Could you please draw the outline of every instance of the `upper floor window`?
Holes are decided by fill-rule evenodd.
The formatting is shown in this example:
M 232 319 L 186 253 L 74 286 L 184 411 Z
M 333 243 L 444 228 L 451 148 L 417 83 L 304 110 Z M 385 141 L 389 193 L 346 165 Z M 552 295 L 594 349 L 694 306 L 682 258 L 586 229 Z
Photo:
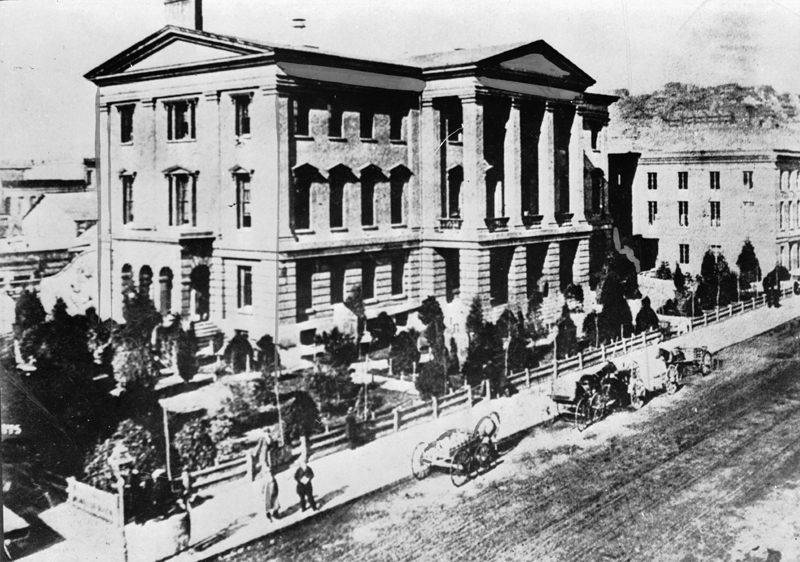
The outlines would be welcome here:
M 688 172 L 684 171 L 680 171 L 682 172 L 678 172 L 678 190 L 684 190 L 688 189 Z
M 390 140 L 399 141 L 403 140 L 403 114 L 396 112 L 392 112 L 390 115 L 390 134 L 389 136 Z
M 310 109 L 308 103 L 304 100 L 300 99 L 296 99 L 293 104 L 294 122 L 294 134 L 298 136 L 307 136 L 310 134 L 309 129 L 309 113 Z
M 133 136 L 134 130 L 133 117 L 135 106 L 131 104 L 129 105 L 123 105 L 118 107 L 120 119 L 120 142 L 124 144 L 131 143 L 133 142 Z
M 716 171 L 710 171 L 710 188 L 713 190 L 720 190 L 720 172 Z
M 133 199 L 134 195 L 133 188 L 135 175 L 131 174 L 126 174 L 121 176 L 122 188 L 122 220 L 123 224 L 128 224 L 133 222 L 134 218 L 134 214 Z
M 655 172 L 648 172 L 647 176 L 648 182 L 648 188 L 649 190 L 653 190 L 657 189 L 657 173 Z
M 250 228 L 252 223 L 251 214 L 251 192 L 250 175 L 245 173 L 239 173 L 235 175 L 236 187 L 237 228 Z
M 370 111 L 361 111 L 360 116 L 360 139 L 372 139 L 373 135 L 374 113 Z
M 371 165 L 362 170 L 361 175 L 361 222 L 362 226 L 371 226 L 375 225 L 375 190 L 376 184 L 387 180 L 381 171 L 377 166 Z
M 329 107 L 328 136 L 332 138 L 342 138 L 342 119 L 343 115 L 341 107 L 331 104 Z
M 751 171 L 743 171 L 743 183 L 744 187 L 748 189 L 752 189 L 753 187 L 753 172 Z
M 404 166 L 399 166 L 392 171 L 390 181 L 390 206 L 391 224 L 398 225 L 404 224 L 405 220 L 404 206 L 405 192 L 405 187 L 409 177 L 410 173 Z
M 237 275 L 237 308 L 243 308 L 252 306 L 252 267 L 248 266 L 238 266 Z
M 679 263 L 683 265 L 689 264 L 690 260 L 690 253 L 689 244 L 679 244 Z
M 720 226 L 721 218 L 721 210 L 719 201 L 711 201 L 710 206 L 711 226 Z
M 196 175 L 181 172 L 168 174 L 169 188 L 169 226 L 196 226 Z
M 318 170 L 307 164 L 295 169 L 293 176 L 292 205 L 292 217 L 294 229 L 301 230 L 307 230 L 311 228 L 311 196 L 312 186 L 315 181 L 322 181 Z
M 658 210 L 658 206 L 657 201 L 648 201 L 648 222 L 650 225 L 654 224 L 657 218 Z
M 458 143 L 462 142 L 463 136 L 463 127 L 462 108 L 460 103 L 448 107 L 444 112 L 445 127 L 446 141 L 453 143 Z
M 249 112 L 251 101 L 250 95 L 237 95 L 233 97 L 235 109 L 235 133 L 237 137 L 246 136 L 250 136 L 250 119 Z
M 168 140 L 173 140 L 196 139 L 195 123 L 196 100 L 178 100 L 167 102 L 166 104 L 168 120 Z
M 689 226 L 688 215 L 689 211 L 688 210 L 689 205 L 688 201 L 678 201 L 679 221 L 679 226 Z

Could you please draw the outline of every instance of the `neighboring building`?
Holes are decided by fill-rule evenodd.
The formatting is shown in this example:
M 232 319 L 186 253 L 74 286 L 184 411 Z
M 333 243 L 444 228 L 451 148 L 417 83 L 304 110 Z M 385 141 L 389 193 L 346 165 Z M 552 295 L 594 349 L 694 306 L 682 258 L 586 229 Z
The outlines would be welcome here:
M 652 250 L 642 257 L 643 262 L 651 264 L 666 260 L 673 269 L 679 263 L 682 270 L 698 275 L 705 252 L 710 249 L 722 253 L 734 268 L 745 240 L 750 238 L 765 274 L 779 263 L 790 269 L 800 267 L 800 152 L 785 150 L 757 151 L 722 151 L 650 152 L 639 158 L 633 185 L 633 233 L 640 235 Z
M 134 283 L 148 287 L 158 307 L 216 326 L 227 334 L 246 333 L 253 339 L 278 331 L 281 343 L 310 340 L 315 331 L 331 329 L 351 289 L 360 283 L 370 319 L 384 311 L 401 321 L 429 295 L 467 305 L 479 295 L 492 319 L 507 306 L 524 306 L 534 289 L 547 293 L 547 313 L 557 313 L 560 290 L 570 283 L 587 284 L 590 273 L 590 242 L 604 249 L 608 231 L 604 127 L 613 98 L 584 92 L 595 81 L 543 41 L 417 57 L 396 63 L 326 53 L 313 48 L 281 46 L 170 26 L 159 31 L 86 74 L 99 87 L 98 114 L 100 137 L 99 313 L 121 317 L 122 295 Z M 200 20 L 189 2 L 180 2 L 189 22 Z

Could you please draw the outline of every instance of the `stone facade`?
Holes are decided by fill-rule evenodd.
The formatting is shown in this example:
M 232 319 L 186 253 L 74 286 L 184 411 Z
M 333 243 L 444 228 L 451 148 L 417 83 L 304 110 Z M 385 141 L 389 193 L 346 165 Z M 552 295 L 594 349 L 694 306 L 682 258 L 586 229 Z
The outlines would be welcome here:
M 800 224 L 798 220 L 800 205 L 800 152 L 777 150 L 772 151 L 723 151 L 658 153 L 641 157 L 633 184 L 633 232 L 646 239 L 657 240 L 658 249 L 655 264 L 666 260 L 673 269 L 678 262 L 684 272 L 699 274 L 703 256 L 708 249 L 720 250 L 733 268 L 746 238 L 752 242 L 764 274 L 780 263 L 791 270 L 800 267 Z
M 119 317 L 127 279 L 149 283 L 158 307 L 214 324 L 226 333 L 247 332 L 253 339 L 278 332 L 278 340 L 288 344 L 333 327 L 349 291 L 361 284 L 369 319 L 383 312 L 403 317 L 431 294 L 446 303 L 481 298 L 491 319 L 508 306 L 525 309 L 533 288 L 547 293 L 547 313 L 556 313 L 564 284 L 589 282 L 589 236 L 608 232 L 604 127 L 613 98 L 584 92 L 594 81 L 541 40 L 513 48 L 461 51 L 408 59 L 395 64 L 327 54 L 314 49 L 278 47 L 199 31 L 166 27 L 86 75 L 98 86 L 100 209 L 100 314 Z

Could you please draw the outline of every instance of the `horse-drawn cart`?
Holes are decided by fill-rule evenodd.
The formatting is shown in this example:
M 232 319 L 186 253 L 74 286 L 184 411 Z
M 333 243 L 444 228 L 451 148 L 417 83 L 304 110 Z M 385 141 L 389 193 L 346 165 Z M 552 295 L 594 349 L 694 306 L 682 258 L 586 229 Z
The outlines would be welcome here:
M 488 470 L 496 456 L 496 449 L 494 439 L 499 429 L 500 417 L 495 411 L 480 420 L 473 431 L 458 429 L 448 430 L 431 443 L 420 442 L 413 451 L 411 461 L 412 473 L 416 479 L 420 480 L 426 477 L 434 466 L 449 470 L 452 483 L 457 487 L 462 486 L 477 472 Z
M 632 406 L 637 409 L 643 406 L 648 393 L 664 391 L 669 395 L 674 394 L 687 376 L 698 373 L 704 376 L 711 372 L 713 364 L 713 357 L 706 347 L 676 347 L 670 350 L 659 348 L 654 359 L 652 354 L 641 356 L 640 360 L 645 363 L 645 369 L 636 361 L 631 362 L 627 367 L 630 371 L 630 381 L 628 385 L 628 390 Z M 664 365 L 659 364 L 659 359 Z
M 574 422 L 579 431 L 583 431 L 588 426 L 604 417 L 615 408 L 623 406 L 627 403 L 627 373 L 618 370 L 613 363 L 609 362 L 602 365 L 581 371 L 570 373 L 554 379 L 550 397 L 556 408 L 551 421 L 563 417 Z

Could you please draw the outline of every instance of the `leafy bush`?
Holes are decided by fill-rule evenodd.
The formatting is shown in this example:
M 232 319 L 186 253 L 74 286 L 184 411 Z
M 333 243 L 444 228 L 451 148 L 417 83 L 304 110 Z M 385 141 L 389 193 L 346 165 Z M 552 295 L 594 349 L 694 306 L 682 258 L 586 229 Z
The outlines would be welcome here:
M 562 314 L 557 323 L 556 345 L 557 357 L 561 358 L 574 355 L 578 352 L 577 337 L 577 330 L 575 325 L 571 318 L 568 307 L 565 304 L 562 308 Z
M 391 351 L 392 370 L 396 373 L 410 374 L 415 370 L 414 365 L 419 362 L 420 357 L 420 353 L 417 347 L 417 342 L 419 335 L 416 330 L 411 329 L 401 332 L 395 337 Z
M 565 289 L 563 294 L 564 294 L 565 299 L 574 300 L 583 304 L 584 300 L 584 292 L 582 286 L 574 284 L 569 284 Z
M 669 280 L 673 278 L 673 274 L 667 261 L 662 261 L 658 269 L 656 270 L 655 275 L 657 279 L 665 280 Z
M 382 349 L 389 346 L 392 342 L 397 330 L 394 320 L 383 310 L 376 318 L 369 327 L 370 332 L 373 338 L 372 345 L 372 349 Z
M 320 418 L 318 406 L 311 396 L 307 393 L 301 391 L 296 393 L 294 398 L 285 409 L 284 418 L 284 441 L 291 442 L 295 439 L 300 439 L 303 450 L 303 454 L 307 459 L 308 451 L 308 437 L 316 431 L 320 426 Z
M 156 440 L 148 430 L 130 420 L 123 420 L 118 426 L 113 436 L 97 444 L 88 456 L 84 471 L 86 482 L 99 489 L 111 492 L 116 491 L 116 480 L 109 464 L 109 460 L 117 443 L 121 442 L 127 447 L 128 453 L 133 459 L 131 469 L 137 470 L 141 474 L 149 474 L 161 465 L 163 458 L 163 449 L 161 440 Z
M 115 379 L 119 385 L 128 392 L 141 391 L 148 391 L 155 388 L 159 371 L 152 352 L 148 343 L 143 343 L 135 339 L 117 341 L 112 362 Z
M 641 307 L 636 317 L 636 326 L 635 324 L 636 333 L 646 332 L 648 330 L 659 329 L 659 320 L 654 310 L 652 309 L 649 297 L 644 297 L 641 302 Z
M 213 465 L 217 455 L 216 445 L 211 437 L 211 424 L 208 419 L 202 418 L 187 423 L 174 435 L 173 444 L 181 462 L 182 468 L 191 471 L 199 470 Z
M 446 375 L 441 366 L 431 361 L 430 362 L 422 363 L 415 383 L 415 387 L 422 398 L 426 400 L 434 396 L 441 396 L 445 394 L 446 379 Z

